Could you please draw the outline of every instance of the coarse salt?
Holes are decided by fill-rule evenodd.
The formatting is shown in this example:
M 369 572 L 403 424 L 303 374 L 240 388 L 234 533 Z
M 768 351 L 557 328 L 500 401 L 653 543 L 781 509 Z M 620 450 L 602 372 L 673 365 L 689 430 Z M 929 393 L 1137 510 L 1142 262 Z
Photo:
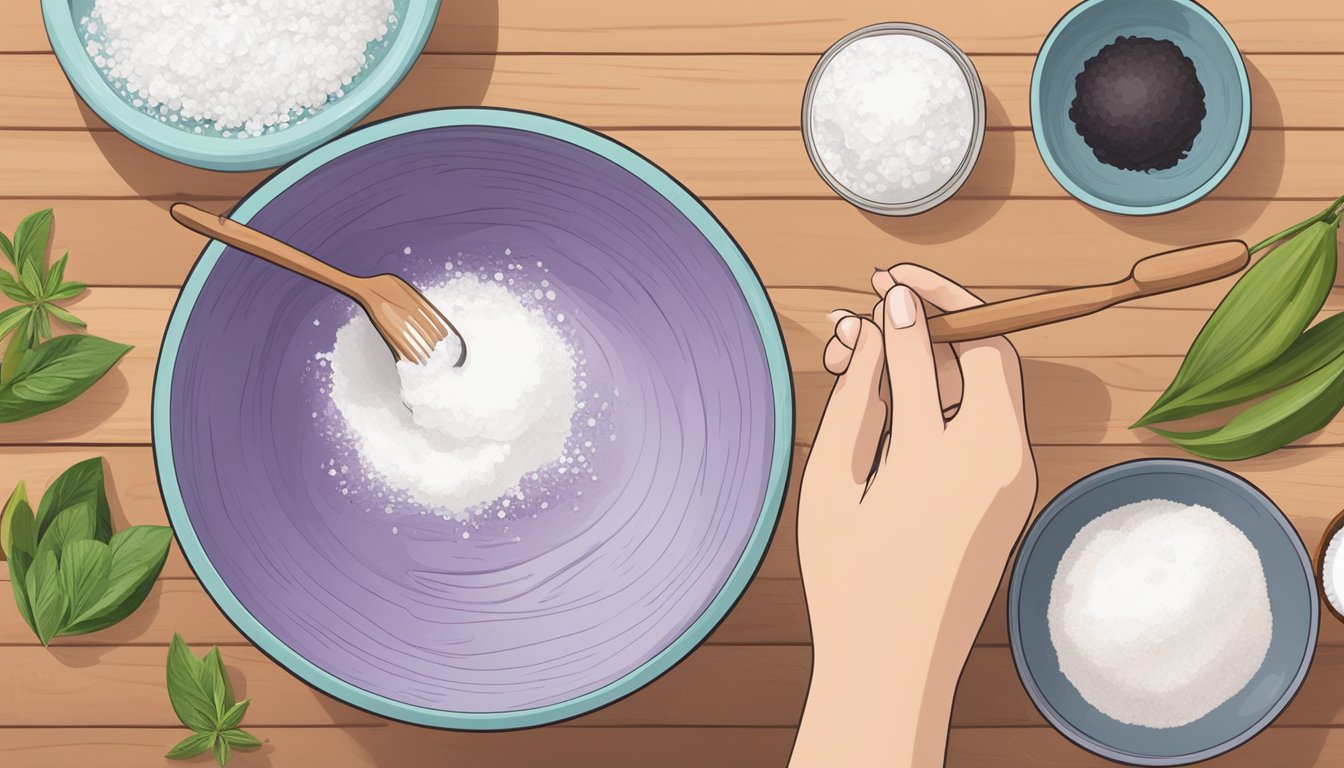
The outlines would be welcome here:
M 935 193 L 955 175 L 970 148 L 974 126 L 970 84 L 957 62 L 943 49 L 923 38 L 906 34 L 884 34 L 858 38 L 837 51 L 820 74 L 811 102 L 812 147 L 829 174 L 849 191 L 881 204 L 910 203 Z
M 1250 682 L 1263 662 L 1272 637 L 1272 615 L 1262 563 L 1253 544 L 1240 529 L 1209 508 L 1156 499 L 1121 506 L 1094 519 L 1079 531 L 1064 554 L 1052 582 L 1048 610 L 1049 633 L 1062 672 L 1089 704 L 1119 722 L 1153 728 L 1175 728 L 1197 720 L 1230 699 Z
M 367 64 L 369 43 L 383 39 L 396 22 L 392 0 L 230 0 L 226 2 L 166 2 L 162 0 L 97 0 L 83 25 L 87 32 L 86 49 L 98 67 L 152 115 L 207 122 L 223 135 L 257 136 L 303 118 L 321 109 L 331 98 L 340 96 Z

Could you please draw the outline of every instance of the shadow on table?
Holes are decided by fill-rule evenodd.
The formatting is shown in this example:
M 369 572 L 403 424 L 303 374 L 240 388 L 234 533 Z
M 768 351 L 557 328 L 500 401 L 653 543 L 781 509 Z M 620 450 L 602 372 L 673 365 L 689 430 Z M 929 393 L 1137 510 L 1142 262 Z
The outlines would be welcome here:
M 498 36 L 498 0 L 457 0 L 443 3 L 426 49 L 403 81 L 360 125 L 408 112 L 444 107 L 480 105 L 484 100 L 493 73 Z M 81 100 L 79 106 L 84 124 L 89 129 L 100 152 L 135 195 L 148 199 L 165 209 L 174 201 L 186 199 L 236 199 L 245 195 L 273 171 L 222 172 L 199 169 L 154 155 L 112 130 Z M 443 55 L 470 52 L 471 56 Z
M 1252 129 L 1244 152 L 1231 173 L 1211 194 L 1241 200 L 1237 206 L 1220 206 L 1218 216 L 1210 216 L 1199 201 L 1176 212 L 1154 216 L 1130 216 L 1108 213 L 1088 208 L 1099 220 L 1126 233 L 1153 241 L 1177 246 L 1238 237 L 1254 243 L 1294 223 L 1289 220 L 1272 226 L 1268 232 L 1249 231 L 1281 188 L 1285 159 L 1285 136 L 1282 110 L 1273 87 L 1250 59 L 1245 61 L 1253 93 L 1252 106 Z
M 1091 371 L 1062 363 L 1037 359 L 1023 359 L 1022 364 L 1025 406 L 1030 437 L 1038 441 L 1048 435 L 1051 444 L 1095 445 L 1106 435 L 1111 415 L 1111 398 L 1106 384 Z M 1066 423 L 1057 420 L 1062 409 L 1046 403 L 1068 403 Z
M 927 212 L 907 217 L 893 217 L 864 212 L 864 216 L 872 225 L 896 238 L 912 244 L 933 244 L 949 242 L 961 238 L 978 229 L 1002 207 L 1011 192 L 1017 159 L 1015 131 L 1008 129 L 991 129 L 986 132 L 981 152 L 974 169 L 963 187 L 952 199 L 959 203 L 955 206 L 941 205 Z M 1004 114 L 1005 109 L 993 93 L 986 91 L 986 114 Z

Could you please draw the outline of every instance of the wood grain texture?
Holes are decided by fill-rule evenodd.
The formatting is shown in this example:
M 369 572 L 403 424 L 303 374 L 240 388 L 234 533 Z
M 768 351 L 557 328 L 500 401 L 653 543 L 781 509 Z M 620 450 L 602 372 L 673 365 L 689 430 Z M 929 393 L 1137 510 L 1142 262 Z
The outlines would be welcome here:
M 697 127 L 798 128 L 803 88 L 818 58 L 813 55 L 678 56 L 658 55 L 521 55 L 422 56 L 402 83 L 364 122 L 414 111 L 451 106 L 521 107 L 599 128 L 630 127 Z M 1344 89 L 1344 56 L 1308 55 L 1250 55 L 1246 62 L 1252 76 L 1253 128 L 1337 128 L 1344 124 L 1344 100 L 1334 97 Z M 0 128 L 113 130 L 80 101 L 52 55 L 0 55 Z M 991 129 L 1030 128 L 1029 89 L 1033 55 L 972 57 L 988 95 L 986 123 Z
M 826 286 L 867 293 L 873 267 L 914 260 L 973 287 L 1060 287 L 1119 279 L 1142 256 L 1198 242 L 1238 237 L 1253 243 L 1319 212 L 1325 203 L 1314 201 L 1209 201 L 1160 217 L 1128 217 L 1098 212 L 1069 200 L 952 200 L 918 217 L 891 219 L 868 215 L 835 198 L 811 200 L 712 200 L 707 205 L 747 253 L 767 287 Z M 11 232 L 23 216 L 39 208 L 54 207 L 57 221 L 52 252 L 72 252 L 69 276 L 96 286 L 180 286 L 207 240 L 170 221 L 166 202 L 137 199 L 0 199 L 0 231 Z M 1213 308 L 1231 284 L 1224 282 L 1146 301 L 1144 305 Z M 217 213 L 229 210 L 234 199 L 208 199 L 196 204 Z
M 6 175 L 3 197 L 138 197 L 158 200 L 241 197 L 265 177 L 266 173 L 221 173 L 192 168 L 149 154 L 117 133 L 80 131 L 13 130 L 0 132 L 0 165 Z M 798 130 L 624 129 L 606 133 L 641 153 L 704 198 L 835 198 L 809 162 Z M 1335 199 L 1344 173 L 1344 157 L 1335 150 L 1344 132 L 1329 130 L 1269 130 L 1253 131 L 1245 152 L 1228 178 L 1211 193 L 1211 199 Z M 977 165 L 958 195 L 960 200 L 1041 197 L 1063 200 L 1067 197 L 1040 160 L 1029 130 L 989 131 Z
M 719 0 L 688 0 L 672 4 L 583 0 L 558 4 L 544 0 L 463 0 L 443 6 L 426 50 L 441 52 L 820 52 L 844 34 L 866 24 L 908 17 L 946 33 L 968 52 L 1034 53 L 1056 20 L 1075 4 L 1074 0 L 1024 0 L 986 13 L 961 3 L 933 3 L 905 13 L 882 0 L 836 0 L 820 5 L 812 0 L 778 0 L 772 3 L 726 2 Z M 1244 52 L 1344 52 L 1344 20 L 1331 0 L 1301 0 L 1268 6 L 1253 0 L 1209 0 L 1207 6 L 1220 20 Z M 15 4 L 0 31 L 0 51 L 50 51 L 37 3 Z

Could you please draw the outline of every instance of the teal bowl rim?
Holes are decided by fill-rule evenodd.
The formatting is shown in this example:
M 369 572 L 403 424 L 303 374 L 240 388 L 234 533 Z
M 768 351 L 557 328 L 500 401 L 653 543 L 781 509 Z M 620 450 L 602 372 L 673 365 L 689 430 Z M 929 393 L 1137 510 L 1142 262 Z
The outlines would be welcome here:
M 1121 462 L 1090 473 L 1070 484 L 1050 501 L 1032 523 L 1018 550 L 1010 575 L 1007 611 L 1010 649 L 1017 674 L 1033 706 L 1057 732 L 1079 747 L 1112 761 L 1140 766 L 1176 766 L 1200 762 L 1226 753 L 1246 743 L 1271 725 L 1297 696 L 1312 664 L 1319 639 L 1320 601 L 1315 579 L 1315 570 L 1300 535 L 1276 503 L 1259 488 L 1238 474 L 1206 462 L 1177 458 L 1140 458 Z M 1309 646 L 1305 648 L 1302 662 L 1286 691 L 1262 717 L 1231 739 L 1190 754 L 1171 756 L 1151 756 L 1118 750 L 1092 738 L 1059 715 L 1037 685 L 1021 647 L 1021 620 L 1018 615 L 1022 591 L 1022 581 L 1028 562 L 1045 527 L 1080 495 L 1101 481 L 1108 481 L 1119 475 L 1143 474 L 1148 468 L 1177 469 L 1186 472 L 1215 476 L 1229 481 L 1243 493 L 1262 500 L 1298 555 L 1308 587 L 1310 612 Z
M 792 379 L 778 319 L 756 271 L 721 223 L 689 190 L 648 159 L 621 143 L 576 124 L 534 113 L 505 109 L 457 108 L 412 113 L 367 125 L 322 147 L 279 170 L 248 194 L 229 215 L 244 223 L 287 188 L 323 164 L 339 156 L 382 139 L 426 129 L 450 126 L 486 126 L 520 130 L 561 140 L 610 160 L 645 182 L 687 217 L 725 260 L 747 302 L 765 350 L 773 390 L 775 439 L 764 502 L 752 533 L 726 583 L 704 611 L 679 638 L 642 665 L 601 688 L 565 702 L 518 711 L 494 713 L 455 712 L 408 704 L 360 689 L 319 668 L 285 645 L 243 607 L 211 564 L 193 528 L 178 485 L 170 429 L 170 398 L 176 360 L 187 321 L 205 282 L 225 247 L 212 240 L 194 265 L 170 315 L 155 373 L 151 419 L 156 472 L 169 519 L 188 563 L 214 602 L 234 625 L 265 654 L 308 685 L 372 714 L 418 725 L 476 731 L 508 730 L 549 724 L 576 717 L 608 705 L 642 688 L 678 664 L 714 630 L 736 603 L 756 573 L 775 530 L 788 481 L 794 428 Z
M 328 104 L 322 111 L 302 122 L 270 134 L 242 139 L 197 135 L 163 123 L 126 103 L 108 84 L 80 43 L 69 0 L 40 0 L 46 33 L 65 76 L 83 101 L 103 120 L 128 140 L 156 154 L 187 165 L 217 171 L 242 172 L 271 168 L 293 159 L 347 130 L 377 107 L 402 80 L 418 58 L 431 33 L 439 10 L 439 0 L 409 0 L 394 40 L 352 91 Z
M 1213 28 L 1233 55 L 1242 97 L 1240 124 L 1235 146 L 1219 169 L 1201 185 L 1180 198 L 1164 203 L 1142 206 L 1123 205 L 1098 197 L 1076 185 L 1055 160 L 1038 128 L 1043 123 L 1040 108 L 1040 80 L 1044 64 L 1050 49 L 1065 27 L 1079 15 L 1093 6 L 1113 0 L 1085 0 L 1074 7 L 1057 22 L 1038 50 L 1032 72 L 1029 96 L 1033 138 L 1039 154 L 1056 182 L 1074 198 L 1096 209 L 1119 214 L 1141 216 L 1156 215 L 1175 211 L 1193 204 L 1207 195 L 1224 180 L 1243 154 L 1251 129 L 1252 97 L 1249 79 L 1244 60 L 1235 42 L 1220 22 L 1205 8 L 1192 0 L 1166 0 L 1189 9 L 1202 18 Z

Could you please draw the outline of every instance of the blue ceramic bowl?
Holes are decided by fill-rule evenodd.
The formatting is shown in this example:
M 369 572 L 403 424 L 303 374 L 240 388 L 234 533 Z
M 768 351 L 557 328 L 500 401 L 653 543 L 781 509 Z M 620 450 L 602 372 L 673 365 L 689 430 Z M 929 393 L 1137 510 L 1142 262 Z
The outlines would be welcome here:
M 1318 599 L 1310 559 L 1293 527 L 1270 499 L 1243 479 L 1210 465 L 1187 460 L 1149 459 L 1118 464 L 1085 477 L 1062 492 L 1041 513 L 1025 539 L 1011 576 L 1008 611 L 1011 648 L 1018 673 L 1035 706 L 1056 729 L 1079 746 L 1112 760 L 1139 765 L 1170 766 L 1208 759 L 1237 747 L 1269 725 L 1291 701 L 1308 671 L 1315 649 L 1319 619 Z M 1049 632 L 1047 613 L 1051 584 L 1063 554 L 1083 525 L 1118 506 L 1154 498 L 1211 507 L 1240 529 L 1257 548 L 1264 569 L 1273 617 L 1272 640 L 1260 671 L 1238 694 L 1205 716 L 1180 728 L 1158 729 L 1119 723 L 1088 704 L 1061 672 Z
M 316 115 L 271 134 L 244 138 L 194 133 L 190 128 L 160 121 L 132 105 L 104 76 L 88 55 L 77 23 L 91 12 L 95 0 L 41 0 L 46 33 L 68 80 L 91 109 L 122 135 L 156 154 L 193 166 L 221 171 L 249 171 L 277 166 L 299 156 L 345 131 L 378 106 L 410 69 L 426 43 L 438 13 L 439 0 L 393 0 L 398 21 L 383 40 L 370 46 L 371 61 L 340 97 L 333 100 Z
M 1067 13 L 1050 32 L 1038 53 L 1031 81 L 1030 103 L 1034 139 L 1041 156 L 1054 178 L 1071 195 L 1090 206 L 1109 212 L 1132 215 L 1153 215 L 1177 210 L 1204 197 L 1228 175 L 1245 147 L 1251 124 L 1251 94 L 1247 72 L 1236 45 L 1221 24 L 1204 8 L 1189 0 L 1086 0 Z M 1067 113 L 1076 95 L 1075 80 L 1085 61 L 1122 34 L 1172 40 L 1192 61 L 1205 92 L 1206 115 L 1189 155 L 1172 168 L 1149 172 L 1125 171 L 1100 162 L 1077 132 Z

